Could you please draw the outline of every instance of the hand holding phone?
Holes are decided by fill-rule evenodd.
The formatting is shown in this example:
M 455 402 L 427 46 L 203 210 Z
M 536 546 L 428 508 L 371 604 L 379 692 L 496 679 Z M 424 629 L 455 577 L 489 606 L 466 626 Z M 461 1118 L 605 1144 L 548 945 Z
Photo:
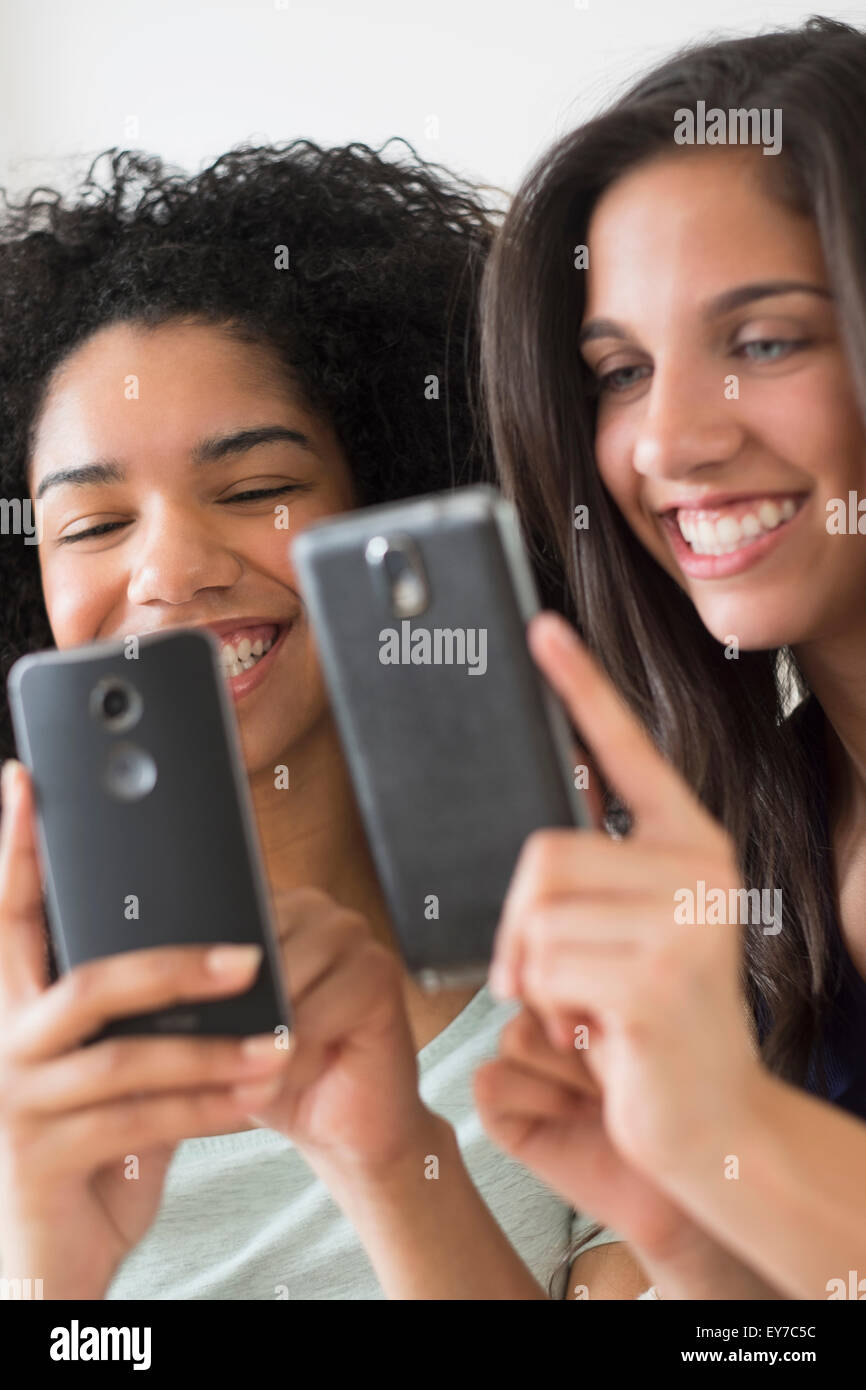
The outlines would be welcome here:
M 517 857 L 528 835 L 539 828 L 591 825 L 589 808 L 575 781 L 566 718 L 529 656 L 524 629 L 539 605 L 513 509 L 492 488 L 480 487 L 363 510 L 308 527 L 292 548 L 340 733 L 377 869 L 406 962 L 425 987 L 484 981 L 499 914 Z
M 228 1000 L 203 999 L 194 1006 L 167 1003 L 145 1013 L 106 1020 L 101 1034 L 219 1034 L 244 1036 L 288 1027 L 289 1016 L 237 729 L 213 635 L 200 629 L 179 629 L 121 642 L 102 642 L 22 657 L 9 674 L 9 696 L 18 747 L 33 776 L 49 926 L 61 971 L 107 956 L 159 946 L 201 945 L 223 941 L 260 947 L 263 965 L 248 991 Z
M 166 1170 L 177 1142 L 186 1138 L 225 1133 L 246 1126 L 249 1111 L 268 1101 L 279 1081 L 286 1056 L 272 1045 L 250 1056 L 239 1038 L 119 1037 L 84 1045 L 107 1019 L 235 996 L 247 988 L 260 964 L 248 946 L 203 947 L 199 945 L 132 951 L 80 964 L 52 984 L 48 972 L 32 786 L 26 770 L 14 761 L 4 768 L 0 825 L 0 1155 L 0 1271 L 5 1279 L 42 1280 L 40 1297 L 101 1299 L 121 1261 L 145 1233 L 158 1212 Z M 124 1162 L 131 1153 L 138 1163 L 137 1181 L 129 1181 Z

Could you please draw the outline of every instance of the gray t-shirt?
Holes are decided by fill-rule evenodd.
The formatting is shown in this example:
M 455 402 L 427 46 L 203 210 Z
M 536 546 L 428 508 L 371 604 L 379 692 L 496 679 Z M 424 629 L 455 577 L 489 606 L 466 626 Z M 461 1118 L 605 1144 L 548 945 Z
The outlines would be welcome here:
M 107 1292 L 107 1299 L 221 1300 L 226 1299 L 376 1300 L 384 1296 L 356 1232 L 291 1142 L 275 1131 L 260 1128 L 235 1134 L 184 1141 L 178 1146 L 168 1171 L 160 1210 L 153 1226 L 123 1264 Z M 446 1118 L 455 1129 L 463 1158 L 477 1188 L 515 1249 L 544 1288 L 571 1245 L 593 1222 L 581 1217 L 531 1173 L 498 1150 L 486 1136 L 474 1106 L 471 1081 L 479 1064 L 496 1056 L 498 1033 L 519 1007 L 515 1002 L 497 1003 L 484 986 L 448 1026 L 419 1052 L 420 1093 L 428 1107 Z M 621 1239 L 606 1229 L 584 1248 Z M 564 1296 L 567 1266 L 562 1266 L 553 1295 Z

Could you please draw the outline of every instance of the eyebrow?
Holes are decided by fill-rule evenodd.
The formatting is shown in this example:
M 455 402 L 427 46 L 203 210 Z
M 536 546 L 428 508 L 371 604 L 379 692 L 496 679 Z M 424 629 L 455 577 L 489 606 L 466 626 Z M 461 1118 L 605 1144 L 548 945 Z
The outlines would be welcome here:
M 704 313 L 706 317 L 719 317 L 756 300 L 794 293 L 808 293 L 829 300 L 833 297 L 829 290 L 811 283 L 791 280 L 757 282 L 737 287 L 719 294 L 707 303 Z M 610 337 L 623 338 L 627 336 L 625 330 L 612 319 L 593 319 L 586 324 L 579 335 L 579 346 L 583 347 L 585 343 L 594 339 Z
M 220 461 L 228 457 L 245 453 L 263 444 L 274 442 L 288 442 L 316 453 L 310 438 L 301 432 L 281 425 L 270 425 L 243 429 L 227 435 L 215 436 L 199 441 L 192 451 L 191 456 L 194 465 L 199 466 Z M 60 469 L 47 474 L 41 481 L 35 494 L 37 501 L 52 487 L 68 484 L 79 487 L 125 481 L 126 472 L 122 462 L 115 458 L 95 461 L 75 468 Z

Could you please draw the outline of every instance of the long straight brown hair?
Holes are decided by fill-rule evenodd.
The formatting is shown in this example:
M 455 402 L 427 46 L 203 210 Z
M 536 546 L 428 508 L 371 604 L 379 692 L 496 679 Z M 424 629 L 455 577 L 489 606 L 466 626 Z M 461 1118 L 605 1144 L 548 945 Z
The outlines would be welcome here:
M 866 33 L 819 17 L 800 28 L 688 48 L 644 77 L 609 109 L 562 140 L 535 165 L 515 198 L 489 262 L 483 288 L 484 387 L 501 483 L 518 507 L 544 599 L 571 618 L 655 741 L 733 838 L 746 886 L 782 889 L 783 925 L 778 935 L 764 935 L 760 924 L 745 930 L 744 982 L 750 1004 L 770 1024 L 761 1048 L 768 1067 L 787 1079 L 802 1083 L 839 975 L 829 967 L 828 933 L 833 901 L 822 816 L 816 815 L 814 766 L 800 720 L 785 718 L 793 700 L 807 693 L 805 680 L 789 650 L 742 652 L 737 660 L 725 660 L 689 598 L 635 538 L 601 483 L 594 459 L 595 393 L 577 344 L 586 292 L 573 252 L 587 241 L 588 220 L 601 193 L 625 171 L 662 152 L 674 152 L 674 112 L 684 107 L 783 109 L 783 152 L 758 161 L 774 195 L 814 219 L 820 236 L 862 415 L 866 423 Z M 589 528 L 576 533 L 571 519 L 578 503 L 589 506 Z

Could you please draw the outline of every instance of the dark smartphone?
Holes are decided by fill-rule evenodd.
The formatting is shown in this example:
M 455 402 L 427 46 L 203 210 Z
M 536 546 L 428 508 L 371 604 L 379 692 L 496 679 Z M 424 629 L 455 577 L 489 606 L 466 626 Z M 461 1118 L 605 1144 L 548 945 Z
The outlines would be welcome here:
M 592 824 L 585 797 L 575 789 L 569 729 L 563 712 L 528 652 L 524 628 L 539 604 L 513 507 L 491 487 L 477 487 L 356 512 L 311 526 L 296 538 L 293 552 L 337 722 L 379 877 L 407 964 L 427 988 L 483 980 L 489 967 L 494 933 L 517 857 L 527 836 L 537 828 Z
M 94 958 L 150 947 L 225 942 L 262 944 L 265 957 L 255 982 L 243 995 L 184 1005 L 111 1022 L 99 1035 L 207 1034 L 238 1035 L 264 1033 L 291 1023 L 235 719 L 221 670 L 217 640 L 205 630 L 182 630 L 29 655 L 14 663 L 7 686 L 19 753 L 33 777 L 48 922 L 61 973 Z

